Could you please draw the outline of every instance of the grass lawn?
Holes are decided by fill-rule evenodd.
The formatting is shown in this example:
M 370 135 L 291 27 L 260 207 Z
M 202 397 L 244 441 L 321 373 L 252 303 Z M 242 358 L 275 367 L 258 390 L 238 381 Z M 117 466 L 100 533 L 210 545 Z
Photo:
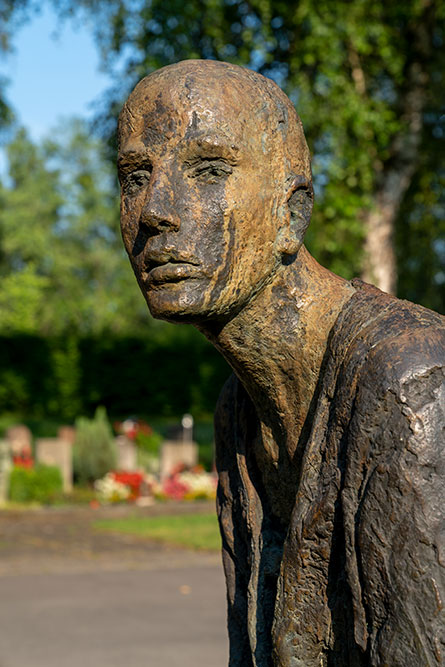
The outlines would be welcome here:
M 221 549 L 221 540 L 217 520 L 215 514 L 203 514 L 187 515 L 147 517 L 132 517 L 117 519 L 107 519 L 94 521 L 93 526 L 96 530 L 123 533 L 147 538 L 165 543 L 194 549 L 218 551 Z

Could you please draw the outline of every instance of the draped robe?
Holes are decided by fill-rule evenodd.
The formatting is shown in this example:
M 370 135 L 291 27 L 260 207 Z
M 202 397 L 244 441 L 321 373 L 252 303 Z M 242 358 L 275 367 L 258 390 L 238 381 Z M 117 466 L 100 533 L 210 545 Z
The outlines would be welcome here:
M 231 667 L 276 667 L 364 666 L 415 667 L 445 664 L 445 456 L 445 319 L 432 311 L 397 299 L 355 279 L 355 293 L 341 310 L 329 339 L 311 409 L 309 426 L 299 435 L 300 467 L 292 494 L 292 513 L 285 521 L 274 512 L 269 496 L 281 490 L 267 488 L 256 453 L 261 442 L 260 419 L 240 379 L 232 376 L 221 394 L 215 417 L 215 428 L 219 484 L 217 505 L 223 544 L 223 561 L 226 575 Z

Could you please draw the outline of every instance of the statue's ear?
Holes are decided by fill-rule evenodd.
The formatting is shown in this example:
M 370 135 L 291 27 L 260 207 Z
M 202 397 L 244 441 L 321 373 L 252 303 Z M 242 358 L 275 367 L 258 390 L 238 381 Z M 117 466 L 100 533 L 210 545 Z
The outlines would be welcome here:
M 297 175 L 291 179 L 287 192 L 287 209 L 285 217 L 287 222 L 280 231 L 277 241 L 279 250 L 285 255 L 293 256 L 297 253 L 303 242 L 305 233 L 310 221 L 313 204 L 313 190 L 311 180 L 301 175 Z

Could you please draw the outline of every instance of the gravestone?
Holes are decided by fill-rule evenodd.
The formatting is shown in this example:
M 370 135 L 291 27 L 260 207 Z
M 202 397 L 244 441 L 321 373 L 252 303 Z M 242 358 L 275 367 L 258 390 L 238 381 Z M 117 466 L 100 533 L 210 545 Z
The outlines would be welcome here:
M 64 425 L 59 427 L 57 435 L 59 439 L 63 440 L 72 444 L 74 444 L 75 439 L 76 435 L 76 428 L 73 426 Z
M 162 480 L 171 475 L 178 467 L 182 465 L 188 468 L 196 466 L 198 462 L 198 447 L 196 443 L 192 441 L 170 440 L 166 440 L 161 445 L 160 468 L 160 476 Z
M 30 454 L 32 449 L 32 435 L 30 429 L 26 426 L 22 424 L 18 424 L 8 428 L 6 431 L 5 438 L 8 442 L 12 456 L 19 456 L 23 454 Z
M 8 495 L 8 490 L 9 476 L 12 465 L 11 459 L 11 455 L 9 443 L 7 440 L 0 440 L 0 505 L 5 503 L 7 499 Z
M 182 465 L 186 468 L 191 468 L 197 465 L 198 461 L 198 446 L 193 440 L 193 429 L 194 421 L 192 415 L 185 413 L 182 418 L 180 426 L 175 426 L 170 428 L 170 437 L 162 443 L 161 447 L 160 462 L 160 476 L 162 480 L 169 476 Z
M 61 471 L 63 483 L 63 490 L 66 494 L 72 491 L 73 481 L 72 445 L 69 441 L 59 438 L 40 438 L 36 440 L 36 461 L 43 464 L 58 467 Z
M 133 441 L 124 435 L 120 435 L 115 440 L 117 452 L 117 470 L 122 471 L 132 472 L 138 469 L 137 452 L 137 447 Z

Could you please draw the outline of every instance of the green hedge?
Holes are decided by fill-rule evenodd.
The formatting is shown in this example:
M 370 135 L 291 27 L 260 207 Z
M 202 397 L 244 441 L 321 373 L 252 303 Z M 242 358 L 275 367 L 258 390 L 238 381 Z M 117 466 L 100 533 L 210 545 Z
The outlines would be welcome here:
M 15 465 L 11 471 L 9 481 L 9 499 L 14 502 L 26 503 L 27 502 L 37 502 L 45 504 L 53 502 L 59 497 L 62 492 L 63 486 L 62 477 L 59 468 L 52 466 L 47 466 L 42 464 L 37 464 L 34 468 L 26 469 Z
M 146 416 L 175 417 L 189 411 L 196 417 L 212 413 L 220 390 L 230 371 L 226 363 L 204 337 L 191 327 L 171 327 L 146 335 L 118 337 L 104 334 L 96 337 L 84 337 L 46 338 L 28 335 L 0 336 L 0 414 L 10 413 L 25 415 L 27 420 L 53 417 L 59 421 L 72 421 L 80 414 L 92 415 L 98 405 L 103 405 L 112 417 L 124 417 L 132 415 Z

